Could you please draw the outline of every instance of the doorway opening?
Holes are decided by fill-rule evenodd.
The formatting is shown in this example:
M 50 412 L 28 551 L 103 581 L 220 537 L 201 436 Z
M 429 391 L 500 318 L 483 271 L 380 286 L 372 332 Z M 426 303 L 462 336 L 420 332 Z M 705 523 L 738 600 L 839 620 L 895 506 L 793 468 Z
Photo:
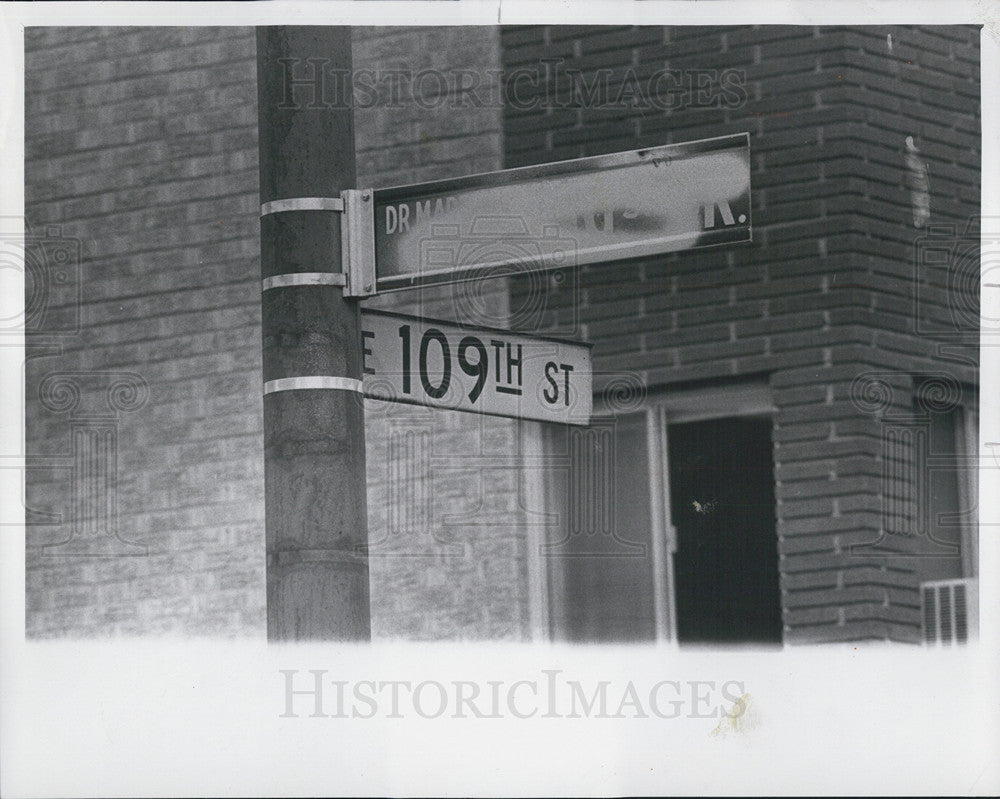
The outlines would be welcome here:
M 782 628 L 775 516 L 774 478 L 770 418 L 724 418 L 668 426 L 670 503 L 677 544 L 673 556 L 677 638 L 680 643 L 781 643 Z
M 773 405 L 766 385 L 746 384 L 683 392 L 657 397 L 630 411 L 596 416 L 589 428 L 550 430 L 546 447 L 554 467 L 548 471 L 549 503 L 556 519 L 540 549 L 547 586 L 544 595 L 550 636 L 560 641 L 674 641 L 684 645 L 781 645 L 783 633 L 775 503 L 775 476 L 772 447 Z

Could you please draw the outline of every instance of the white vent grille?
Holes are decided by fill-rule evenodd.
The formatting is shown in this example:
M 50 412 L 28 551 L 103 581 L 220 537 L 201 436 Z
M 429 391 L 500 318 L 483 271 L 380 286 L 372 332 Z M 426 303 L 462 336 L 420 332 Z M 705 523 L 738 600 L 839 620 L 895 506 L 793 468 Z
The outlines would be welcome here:
M 921 583 L 923 634 L 925 644 L 949 646 L 955 644 L 963 644 L 978 636 L 978 580 L 974 579 L 943 580 Z

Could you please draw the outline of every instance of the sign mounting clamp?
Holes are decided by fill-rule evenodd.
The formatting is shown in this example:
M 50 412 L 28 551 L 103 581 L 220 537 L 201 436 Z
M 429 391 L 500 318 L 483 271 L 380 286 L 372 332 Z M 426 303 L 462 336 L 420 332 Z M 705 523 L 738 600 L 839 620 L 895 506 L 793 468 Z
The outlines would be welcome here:
M 321 279 L 315 278 L 321 273 L 303 273 L 298 276 L 293 274 L 273 276 L 264 280 L 262 290 L 295 285 L 332 285 L 344 287 L 346 297 L 363 297 L 375 294 L 375 266 L 374 211 L 373 192 L 369 189 L 349 189 L 341 192 L 341 197 L 304 197 L 273 200 L 261 204 L 260 213 L 262 218 L 271 214 L 302 211 L 331 211 L 341 213 L 341 242 L 343 275 L 330 275 Z

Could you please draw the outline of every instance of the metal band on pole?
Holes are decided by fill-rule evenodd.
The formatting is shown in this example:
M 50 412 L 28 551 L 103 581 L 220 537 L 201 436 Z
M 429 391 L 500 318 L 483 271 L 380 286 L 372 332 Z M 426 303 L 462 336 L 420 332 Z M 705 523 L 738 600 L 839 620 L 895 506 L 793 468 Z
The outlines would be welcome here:
M 278 550 L 267 555 L 269 564 L 282 566 L 309 563 L 323 563 L 346 569 L 367 569 L 367 562 L 364 557 L 349 551 L 328 548 L 320 549 L 301 549 Z
M 264 383 L 263 394 L 268 394 L 281 391 L 325 389 L 351 391 L 363 394 L 363 386 L 361 380 L 339 376 L 298 376 L 269 380 Z
M 288 273 L 269 277 L 262 280 L 262 292 L 277 288 L 296 286 L 313 286 L 326 285 L 340 287 L 346 286 L 346 275 L 338 272 L 305 272 L 301 273 Z
M 316 210 L 342 212 L 345 204 L 341 198 L 302 197 L 274 200 L 262 203 L 260 213 L 262 217 L 270 214 L 282 212 Z

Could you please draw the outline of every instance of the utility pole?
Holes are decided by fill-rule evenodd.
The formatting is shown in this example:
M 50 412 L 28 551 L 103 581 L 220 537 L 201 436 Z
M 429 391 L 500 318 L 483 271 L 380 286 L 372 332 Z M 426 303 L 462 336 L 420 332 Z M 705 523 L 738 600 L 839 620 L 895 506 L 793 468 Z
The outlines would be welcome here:
M 267 627 L 269 640 L 370 640 L 364 419 L 359 311 L 356 300 L 345 299 L 341 249 L 341 190 L 355 188 L 355 144 L 350 92 L 352 68 L 350 27 L 258 27 L 257 32 L 258 102 L 260 169 L 264 452 L 267 572 Z

